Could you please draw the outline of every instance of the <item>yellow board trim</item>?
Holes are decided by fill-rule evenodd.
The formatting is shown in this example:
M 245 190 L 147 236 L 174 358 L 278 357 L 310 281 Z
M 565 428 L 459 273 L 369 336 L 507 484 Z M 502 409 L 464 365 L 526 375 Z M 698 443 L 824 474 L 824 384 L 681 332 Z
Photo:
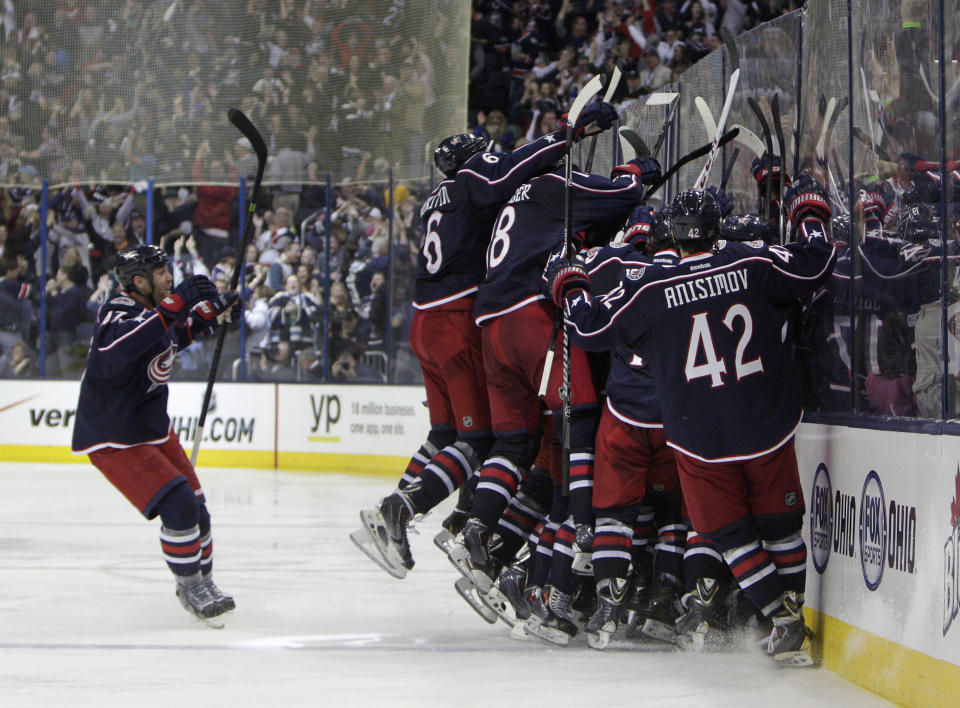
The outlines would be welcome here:
M 960 695 L 960 667 L 902 646 L 832 617 L 805 607 L 807 624 L 815 631 L 817 649 L 822 652 L 822 665 L 842 677 L 899 705 L 910 707 L 955 706 Z
M 399 477 L 406 468 L 409 458 L 399 456 L 314 453 L 280 452 L 275 456 L 273 451 L 206 449 L 200 448 L 197 467 L 231 467 L 296 470 L 314 472 L 329 472 Z M 67 446 L 15 445 L 0 445 L 0 460 L 12 462 L 39 462 L 89 464 L 88 455 L 75 455 Z
M 409 462 L 409 458 L 398 456 L 319 453 L 286 452 L 280 451 L 278 455 L 277 465 L 280 469 L 330 472 L 385 476 L 389 476 L 399 479 Z

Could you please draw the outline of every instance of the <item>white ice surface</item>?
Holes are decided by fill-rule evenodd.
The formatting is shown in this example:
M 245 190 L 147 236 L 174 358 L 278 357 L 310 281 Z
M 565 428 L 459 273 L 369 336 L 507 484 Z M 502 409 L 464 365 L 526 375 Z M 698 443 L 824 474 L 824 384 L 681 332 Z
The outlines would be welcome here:
M 596 652 L 581 644 L 565 649 L 509 639 L 506 624 L 486 625 L 453 591 L 456 572 L 431 541 L 451 503 L 450 499 L 419 525 L 421 533 L 411 537 L 416 566 L 404 581 L 395 580 L 371 563 L 347 539 L 358 524 L 358 509 L 371 505 L 390 490 L 390 479 L 236 469 L 200 469 L 214 524 L 216 580 L 239 604 L 224 630 L 213 630 L 192 621 L 173 596 L 173 581 L 160 556 L 157 520 L 147 523 L 91 466 L 0 463 L 0 706 L 162 706 L 167 707 L 422 706 L 467 707 L 662 706 L 875 706 L 888 704 L 824 669 L 783 670 L 750 653 L 681 654 L 638 650 Z

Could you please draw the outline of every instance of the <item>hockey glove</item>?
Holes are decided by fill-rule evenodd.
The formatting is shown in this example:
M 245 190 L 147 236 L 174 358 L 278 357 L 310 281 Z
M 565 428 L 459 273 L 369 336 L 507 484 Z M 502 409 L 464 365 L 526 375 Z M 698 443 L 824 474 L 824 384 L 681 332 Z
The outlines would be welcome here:
M 173 289 L 172 294 L 179 296 L 186 305 L 187 309 L 191 309 L 200 302 L 214 298 L 219 294 L 215 285 L 208 277 L 201 275 L 195 275 L 183 280 L 178 286 Z
M 756 157 L 751 164 L 751 171 L 758 186 L 762 193 L 765 193 L 766 181 L 771 175 L 778 180 L 781 172 L 781 157 L 775 154 L 771 160 L 769 155 L 765 154 L 761 157 Z
M 159 303 L 156 308 L 162 319 L 165 329 L 175 324 L 180 325 L 184 324 L 189 313 L 189 309 L 181 296 L 175 293 L 171 293 Z
M 595 102 L 585 106 L 573 127 L 573 138 L 575 142 L 583 137 L 588 127 L 594 124 L 601 130 L 605 130 L 611 127 L 618 116 L 616 110 L 611 104 L 604 102 Z M 561 123 L 562 128 L 567 128 L 567 114 L 564 114 Z
M 862 213 L 862 220 L 866 227 L 867 231 L 872 231 L 882 229 L 882 225 L 888 206 L 878 184 L 859 184 L 854 188 L 857 195 L 854 208 Z
M 628 220 L 626 229 L 622 238 L 623 242 L 641 251 L 649 237 L 655 218 L 655 213 L 653 208 L 645 205 L 639 205 L 633 209 Z
M 800 228 L 801 224 L 808 220 L 813 220 L 825 225 L 829 224 L 832 214 L 832 210 L 826 189 L 810 176 L 801 174 L 797 176 L 793 182 L 787 189 L 785 195 L 785 201 L 787 205 L 787 215 L 794 228 Z
M 229 312 L 239 300 L 239 296 L 235 291 L 222 294 L 218 294 L 214 298 L 197 303 L 190 311 L 195 323 L 200 327 L 213 327 L 222 321 L 232 322 L 232 316 Z
M 562 308 L 567 296 L 577 291 L 590 291 L 590 281 L 583 264 L 578 261 L 567 259 L 559 259 L 553 263 L 547 275 L 554 304 Z
M 661 166 L 655 158 L 647 156 L 641 156 L 613 168 L 610 179 L 614 179 L 620 175 L 635 175 L 643 184 L 650 185 L 660 180 L 661 176 Z
M 727 195 L 723 189 L 716 185 L 712 185 L 707 187 L 705 191 L 713 196 L 721 212 L 721 217 L 725 217 L 732 213 L 734 205 L 733 199 Z

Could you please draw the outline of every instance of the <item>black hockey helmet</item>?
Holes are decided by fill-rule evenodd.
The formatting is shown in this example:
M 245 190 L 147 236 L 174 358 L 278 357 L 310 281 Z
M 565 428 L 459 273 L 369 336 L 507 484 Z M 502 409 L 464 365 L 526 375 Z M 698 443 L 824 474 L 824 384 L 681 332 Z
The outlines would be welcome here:
M 713 196 L 707 192 L 696 190 L 689 190 L 680 193 L 674 198 L 670 206 L 670 221 L 674 240 L 678 242 L 707 240 L 714 240 L 718 237 L 721 218 L 720 208 Z
M 848 213 L 834 216 L 831 220 L 831 228 L 832 240 L 842 242 L 849 243 L 851 238 L 852 229 L 851 228 L 851 219 Z
M 657 252 L 671 247 L 673 239 L 672 228 L 670 222 L 670 211 L 669 208 L 657 212 L 646 242 L 646 252 L 651 255 Z
M 452 178 L 463 163 L 476 154 L 484 151 L 487 142 L 484 138 L 467 133 L 453 135 L 443 140 L 434 151 L 434 160 L 436 167 L 448 177 Z
M 122 288 L 126 290 L 134 290 L 133 277 L 140 274 L 152 283 L 152 272 L 156 267 L 167 266 L 169 259 L 167 255 L 162 249 L 154 245 L 136 245 L 122 250 L 116 255 L 115 275 Z
M 767 243 L 772 242 L 770 225 L 767 220 L 757 214 L 743 214 L 735 215 L 731 214 L 722 220 L 719 231 L 721 238 L 730 241 L 740 242 L 761 240 Z
M 930 240 L 941 238 L 941 221 L 938 211 L 938 206 L 930 204 L 919 203 L 912 206 L 902 212 L 898 224 L 897 233 L 899 238 L 905 241 L 917 244 L 924 243 Z

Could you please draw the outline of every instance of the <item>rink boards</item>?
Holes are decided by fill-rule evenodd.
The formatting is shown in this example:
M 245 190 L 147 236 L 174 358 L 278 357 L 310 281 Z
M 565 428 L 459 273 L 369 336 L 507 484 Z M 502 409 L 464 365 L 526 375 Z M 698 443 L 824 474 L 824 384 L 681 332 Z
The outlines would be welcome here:
M 952 705 L 960 685 L 960 437 L 806 424 L 798 434 L 797 447 L 806 507 L 804 534 L 808 544 L 807 605 L 811 625 L 823 641 L 823 662 L 828 668 L 879 694 L 904 705 Z M 422 387 L 246 384 L 217 384 L 205 428 L 198 463 L 218 467 L 252 467 L 384 474 L 395 478 L 426 434 L 429 424 Z M 75 382 L 4 381 L 0 390 L 0 459 L 10 460 L 88 463 L 85 456 L 72 456 L 69 447 L 79 384 Z M 204 384 L 176 383 L 170 385 L 169 414 L 185 448 L 190 449 L 195 434 Z

